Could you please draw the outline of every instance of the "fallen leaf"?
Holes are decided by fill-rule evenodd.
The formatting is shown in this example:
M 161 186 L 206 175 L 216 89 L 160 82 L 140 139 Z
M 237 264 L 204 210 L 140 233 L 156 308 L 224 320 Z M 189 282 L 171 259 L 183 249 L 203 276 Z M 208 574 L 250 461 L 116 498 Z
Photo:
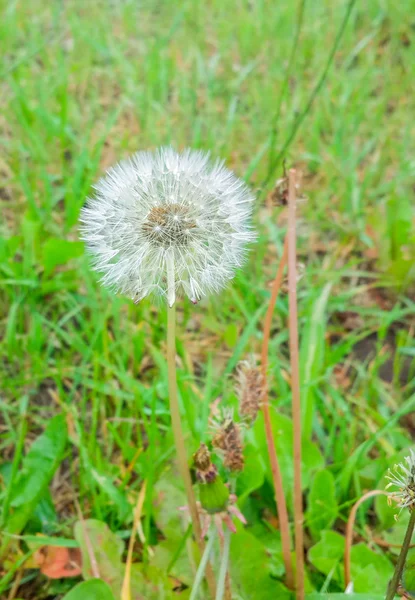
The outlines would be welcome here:
M 56 579 L 68 577 L 74 577 L 79 576 L 82 572 L 82 559 L 80 549 L 76 548 L 59 547 L 55 546 L 43 546 L 34 553 L 34 562 L 43 574 L 52 579 Z

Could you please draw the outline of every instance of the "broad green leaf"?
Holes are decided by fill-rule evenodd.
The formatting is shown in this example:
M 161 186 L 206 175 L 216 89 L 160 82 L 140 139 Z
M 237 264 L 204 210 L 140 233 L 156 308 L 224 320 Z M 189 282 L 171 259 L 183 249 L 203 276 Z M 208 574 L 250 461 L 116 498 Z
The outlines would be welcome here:
M 125 564 L 122 563 L 121 558 L 124 548 L 124 543 L 109 528 L 104 522 L 91 519 L 83 522 L 77 522 L 75 526 L 75 537 L 81 547 L 83 567 L 83 577 L 88 580 L 92 580 L 94 575 L 91 565 L 91 558 L 88 543 L 93 552 L 100 578 L 106 582 L 118 600 L 125 575 Z M 140 564 L 132 564 L 131 575 L 131 600 L 169 600 L 171 596 L 171 584 L 165 573 L 153 566 Z
M 238 532 L 232 536 L 231 545 L 231 554 L 230 565 L 233 589 L 236 596 L 248 600 L 268 600 L 271 598 L 278 598 L 278 600 L 291 600 L 292 594 L 281 584 L 271 577 L 270 563 L 265 546 L 253 536 L 241 527 Z
M 266 466 L 265 462 L 261 454 L 253 444 L 247 444 L 244 451 L 245 465 L 243 470 L 239 475 L 237 481 L 237 489 L 238 499 L 241 504 L 243 504 L 244 499 L 252 492 L 260 488 L 263 484 L 265 480 Z
M 56 266 L 64 265 L 72 259 L 81 256 L 84 251 L 84 246 L 82 242 L 77 241 L 73 241 L 57 238 L 49 238 L 44 244 L 42 250 L 42 260 L 46 275 L 52 273 Z
M 170 582 L 167 576 L 163 571 L 152 566 L 141 563 L 132 565 L 131 576 L 131 600 L 172 600 L 178 596 L 172 592 L 172 588 L 173 582 Z
M 308 557 L 309 561 L 314 567 L 325 575 L 332 573 L 332 578 L 340 582 L 343 582 L 343 575 L 341 565 L 344 553 L 345 543 L 343 536 L 333 531 L 322 531 L 320 541 L 311 548 L 308 553 Z
M 409 512 L 402 512 L 399 516 L 398 520 L 394 522 L 393 526 L 389 528 L 382 531 L 382 538 L 392 546 L 389 549 L 389 553 L 399 555 L 401 545 L 406 533 L 410 516 Z M 395 513 L 396 511 L 396 505 L 395 507 Z
M 163 476 L 163 478 L 158 481 L 154 487 L 154 494 L 153 513 L 157 526 L 164 534 L 168 538 L 176 538 L 184 534 L 182 514 L 179 508 L 185 506 L 187 502 L 185 493 L 180 481 L 174 472 L 170 471 Z
M 196 550 L 195 546 L 189 537 L 186 544 L 183 544 L 186 533 L 186 526 L 183 511 L 178 509 L 188 504 L 182 485 L 175 472 L 172 470 L 165 473 L 162 479 L 158 481 L 154 487 L 153 515 L 158 528 L 164 533 L 165 539 L 155 546 L 153 564 L 166 573 L 168 568 L 170 574 L 191 587 L 194 576 L 188 557 L 187 548 L 191 547 Z M 197 555 L 195 552 L 195 561 Z
M 307 523 L 314 538 L 318 538 L 322 530 L 329 529 L 337 517 L 338 509 L 336 498 L 335 482 L 332 473 L 326 469 L 317 472 L 313 479 L 308 499 Z
M 194 573 L 189 560 L 186 543 L 183 544 L 181 539 L 175 538 L 167 538 L 156 545 L 153 550 L 154 556 L 151 563 L 161 571 L 166 573 L 169 569 L 169 575 L 175 578 L 187 586 L 191 587 L 194 579 Z M 196 560 L 196 552 L 194 555 Z M 189 538 L 188 541 L 192 542 Z
M 92 519 L 83 521 L 79 521 L 75 524 L 74 531 L 75 538 L 81 548 L 82 556 L 82 572 L 84 579 L 91 579 L 95 576 L 91 563 L 91 557 L 90 553 L 92 550 L 99 575 L 103 580 L 107 582 L 115 594 L 121 589 L 124 572 L 124 567 L 121 561 L 121 556 L 124 549 L 124 544 L 109 528 L 104 522 Z
M 45 491 L 61 461 L 65 450 L 67 431 L 64 415 L 57 415 L 51 419 L 45 430 L 32 444 L 27 454 L 24 458 L 21 470 L 15 483 L 10 502 L 10 513 L 5 528 L 5 533 L 16 534 L 20 533 L 33 513 L 38 503 Z
M 362 542 L 353 546 L 351 550 L 351 576 L 356 592 L 368 592 L 381 593 L 386 590 L 389 581 L 393 572 L 393 565 L 384 554 L 378 554 L 371 550 Z
M 115 597 L 107 584 L 103 581 L 99 579 L 90 579 L 89 581 L 83 582 L 74 587 L 69 593 L 64 596 L 63 600 L 115 600 Z
M 415 549 L 410 549 L 407 556 L 405 565 L 402 576 L 402 584 L 405 591 L 411 598 L 415 598 Z
M 272 411 L 271 416 L 272 428 L 281 471 L 286 491 L 287 502 L 292 506 L 292 494 L 294 473 L 293 470 L 293 430 L 292 421 L 286 416 L 276 412 Z M 307 488 L 315 472 L 323 467 L 324 460 L 318 447 L 312 441 L 303 439 L 302 469 L 303 487 Z M 254 426 L 254 432 L 257 444 L 261 451 L 264 462 L 268 465 L 269 460 L 264 432 L 263 416 L 259 415 Z M 267 469 L 266 476 L 272 482 L 270 469 Z

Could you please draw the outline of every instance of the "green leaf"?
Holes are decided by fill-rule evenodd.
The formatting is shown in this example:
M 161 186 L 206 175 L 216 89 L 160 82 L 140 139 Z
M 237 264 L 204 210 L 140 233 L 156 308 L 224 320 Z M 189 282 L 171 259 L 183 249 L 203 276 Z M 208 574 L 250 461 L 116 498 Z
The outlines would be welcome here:
M 381 593 L 385 591 L 393 572 L 393 567 L 391 562 L 382 554 L 378 554 L 369 549 L 363 542 L 353 546 L 351 550 L 351 576 L 356 592 L 370 592 Z
M 415 598 L 415 549 L 409 549 L 404 568 L 402 576 L 402 584 L 405 591 L 411 598 Z
M 318 570 L 327 576 L 332 573 L 332 578 L 342 583 L 343 581 L 343 575 L 341 567 L 341 562 L 343 558 L 345 546 L 345 542 L 343 536 L 333 531 L 321 531 L 321 540 L 309 550 L 308 555 L 309 562 Z
M 187 504 L 186 496 L 181 484 L 173 471 L 171 471 L 158 481 L 154 487 L 154 496 L 153 513 L 157 526 L 164 534 L 168 538 L 176 538 L 184 534 L 181 514 L 179 508 Z
M 158 481 L 154 487 L 153 515 L 158 528 L 162 531 L 166 539 L 156 545 L 154 549 L 153 564 L 166 573 L 169 568 L 169 574 L 191 587 L 194 576 L 187 554 L 186 547 L 196 550 L 195 544 L 188 537 L 187 544 L 183 544 L 185 532 L 182 512 L 178 508 L 187 504 L 187 500 L 182 485 L 175 472 L 172 470 L 165 473 L 162 479 Z
M 245 465 L 243 471 L 238 475 L 237 484 L 237 488 L 238 502 L 242 505 L 245 499 L 254 491 L 262 487 L 265 480 L 266 466 L 263 456 L 258 452 L 258 448 L 251 444 L 247 444 L 244 451 Z
M 269 558 L 265 546 L 256 538 L 241 527 L 237 533 L 232 536 L 231 545 L 231 559 L 230 564 L 233 589 L 236 593 L 235 595 L 246 600 L 268 600 L 271 598 L 278 598 L 278 600 L 291 600 L 292 594 L 281 584 L 271 577 Z
M 395 503 L 388 503 L 388 497 L 385 495 L 380 495 L 375 498 L 374 506 L 376 514 L 380 522 L 382 529 L 389 529 L 393 527 L 396 523 L 395 517 L 397 513 L 397 508 Z M 384 488 L 385 486 L 386 479 L 382 479 L 378 486 L 378 490 Z
M 66 443 L 67 431 L 64 415 L 58 415 L 51 419 L 45 430 L 32 444 L 24 459 L 20 473 L 15 483 L 10 502 L 10 514 L 5 529 L 5 533 L 16 534 L 20 533 L 33 513 L 60 463 L 63 457 Z M 5 540 L 3 547 L 9 543 Z
M 303 435 L 306 440 L 310 439 L 312 434 L 312 429 L 315 398 L 315 383 L 324 370 L 325 335 L 326 325 L 326 308 L 332 284 L 327 284 L 318 296 L 314 298 L 310 304 L 301 341 L 300 356 L 300 377 L 302 389 L 302 399 Z
M 90 519 L 83 521 L 79 521 L 75 524 L 74 531 L 75 538 L 81 548 L 82 556 L 82 572 L 84 579 L 90 579 L 94 578 L 94 574 L 91 564 L 91 560 L 90 551 L 92 551 L 97 565 L 99 575 L 104 581 L 108 583 L 115 594 L 119 593 L 122 585 L 124 573 L 124 567 L 121 561 L 121 556 L 124 549 L 124 542 L 114 534 L 104 522 L 98 520 Z
M 80 583 L 64 596 L 63 600 L 115 600 L 115 597 L 107 584 L 103 581 L 99 579 L 92 579 L 88 581 Z
M 286 416 L 276 412 L 271 412 L 271 419 L 273 434 L 278 455 L 280 468 L 285 486 L 287 502 L 292 506 L 292 494 L 294 473 L 293 470 L 293 430 L 292 421 Z M 302 456 L 302 475 L 304 488 L 307 488 L 312 479 L 314 473 L 323 467 L 324 460 L 318 447 L 310 440 L 303 439 L 302 446 L 303 451 Z M 265 437 L 263 433 L 264 429 L 263 418 L 261 413 L 257 419 L 254 426 L 254 431 L 256 442 L 261 451 L 264 462 L 268 465 L 269 461 Z M 269 468 L 266 473 L 267 478 L 272 482 L 272 475 Z
M 329 529 L 337 517 L 338 509 L 336 498 L 335 482 L 332 473 L 326 469 L 318 472 L 313 479 L 308 500 L 309 507 L 307 517 L 309 528 L 314 538 L 318 538 L 322 530 Z
M 228 346 L 229 348 L 233 349 L 238 341 L 239 333 L 238 327 L 236 323 L 231 323 L 225 328 L 223 336 L 225 342 Z
M 111 478 L 95 469 L 92 467 L 90 473 L 100 488 L 111 500 L 117 507 L 119 520 L 123 523 L 125 521 L 127 516 L 132 514 L 132 509 L 126 497 L 114 484 Z
M 42 256 L 42 260 L 46 276 L 50 275 L 56 267 L 68 263 L 71 259 L 76 258 L 82 255 L 84 251 L 84 246 L 82 242 L 77 241 L 73 241 L 57 238 L 50 238 L 43 244 Z
M 131 574 L 131 584 L 132 600 L 169 600 L 177 597 L 172 590 L 172 585 L 167 576 L 161 570 L 150 565 L 146 565 L 141 563 L 132 565 Z
M 362 594 L 327 593 L 314 593 L 306 595 L 306 600 L 384 600 L 384 595 Z

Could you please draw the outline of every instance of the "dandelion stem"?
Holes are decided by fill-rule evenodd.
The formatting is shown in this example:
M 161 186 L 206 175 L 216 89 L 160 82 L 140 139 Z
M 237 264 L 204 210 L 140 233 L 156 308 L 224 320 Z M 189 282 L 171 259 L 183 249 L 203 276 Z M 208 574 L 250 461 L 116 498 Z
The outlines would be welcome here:
M 277 511 L 280 523 L 280 527 L 283 557 L 286 573 L 286 585 L 292 590 L 294 582 L 290 551 L 291 545 L 288 514 L 283 485 L 272 429 L 268 397 L 267 375 L 268 361 L 268 351 L 273 312 L 278 295 L 282 282 L 284 270 L 287 261 L 288 235 L 284 244 L 284 249 L 272 287 L 271 296 L 264 323 L 262 350 L 261 353 L 261 366 L 265 387 L 262 407 L 267 445 L 270 462 L 274 488 Z
M 176 355 L 175 333 L 176 325 L 175 303 L 172 307 L 168 307 L 167 338 L 168 392 L 169 390 L 170 410 L 173 433 L 177 455 L 180 473 L 184 482 L 189 510 L 197 543 L 201 554 L 204 554 L 205 545 L 201 533 L 200 523 L 188 465 L 185 445 L 181 422 L 178 399 L 175 361 Z M 211 595 L 214 599 L 216 588 L 213 571 L 209 563 L 204 567 L 203 572 L 206 570 L 206 577 Z
M 189 600 L 195 600 L 197 596 L 205 571 L 207 567 L 210 555 L 212 551 L 213 545 L 215 538 L 216 531 L 215 527 L 212 525 L 210 526 L 208 541 L 206 545 L 196 574 L 191 593 Z
M 413 509 L 410 513 L 410 518 L 404 540 L 398 559 L 393 577 L 389 584 L 387 593 L 386 600 L 393 600 L 399 584 L 404 567 L 407 555 L 415 526 L 415 510 Z
M 231 532 L 227 529 L 224 534 L 224 542 L 219 573 L 217 589 L 216 600 L 223 600 L 225 592 L 226 584 L 226 577 L 228 568 L 230 548 L 231 536 Z
M 304 568 L 303 515 L 302 484 L 301 478 L 302 446 L 301 417 L 300 383 L 299 378 L 298 324 L 296 287 L 297 283 L 296 262 L 296 172 L 293 168 L 289 170 L 288 208 L 288 285 L 289 307 L 289 338 L 291 373 L 292 403 L 293 433 L 294 468 L 294 511 L 295 533 L 296 569 L 296 600 L 304 600 Z

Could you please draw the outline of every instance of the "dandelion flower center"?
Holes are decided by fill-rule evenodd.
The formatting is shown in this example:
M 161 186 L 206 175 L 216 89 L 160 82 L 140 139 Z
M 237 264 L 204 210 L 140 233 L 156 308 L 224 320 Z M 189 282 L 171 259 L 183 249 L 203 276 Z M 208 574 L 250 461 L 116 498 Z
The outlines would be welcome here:
M 156 206 L 151 208 L 143 225 L 143 232 L 150 242 L 156 246 L 162 245 L 167 248 L 173 245 L 187 245 L 191 240 L 191 230 L 196 228 L 196 223 L 191 219 L 188 208 L 177 203 L 162 207 Z

